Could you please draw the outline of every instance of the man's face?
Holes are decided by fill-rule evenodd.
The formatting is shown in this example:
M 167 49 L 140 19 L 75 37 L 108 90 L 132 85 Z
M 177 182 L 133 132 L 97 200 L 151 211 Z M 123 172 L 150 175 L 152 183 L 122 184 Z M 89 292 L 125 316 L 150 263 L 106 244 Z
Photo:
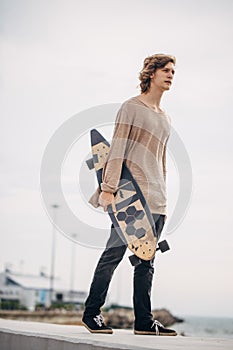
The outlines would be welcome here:
M 173 63 L 172 62 L 168 62 L 163 68 L 158 68 L 156 71 L 156 72 L 151 75 L 151 87 L 152 89 L 155 88 L 160 90 L 163 91 L 169 90 L 171 86 L 175 71 L 175 68 Z

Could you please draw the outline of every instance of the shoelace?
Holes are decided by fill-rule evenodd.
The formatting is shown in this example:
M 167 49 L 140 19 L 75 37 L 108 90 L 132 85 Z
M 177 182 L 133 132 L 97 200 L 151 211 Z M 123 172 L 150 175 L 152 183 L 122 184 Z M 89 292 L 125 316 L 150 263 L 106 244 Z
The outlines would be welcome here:
M 104 322 L 103 316 L 101 315 L 97 315 L 97 316 L 93 318 L 96 323 L 99 327 L 102 327 L 102 325 Z
M 160 333 L 158 327 L 160 327 L 164 328 L 164 327 L 158 320 L 154 320 L 153 324 L 152 324 L 151 328 L 155 327 L 156 336 L 157 335 L 161 334 Z

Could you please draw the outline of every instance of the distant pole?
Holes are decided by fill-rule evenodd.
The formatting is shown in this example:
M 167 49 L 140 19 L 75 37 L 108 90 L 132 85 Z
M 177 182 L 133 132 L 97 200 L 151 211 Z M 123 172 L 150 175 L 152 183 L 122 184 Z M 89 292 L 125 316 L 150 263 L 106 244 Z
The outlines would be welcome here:
M 58 206 L 60 205 L 54 204 L 50 206 L 54 209 L 53 211 L 53 215 L 52 234 L 52 243 L 51 260 L 50 279 L 50 290 L 49 297 L 50 307 L 52 304 L 52 299 L 54 288 L 54 284 L 55 258 L 56 239 L 56 221 L 57 215 L 56 209 L 60 207 Z
M 21 274 L 24 274 L 24 260 L 21 259 L 19 263 L 19 267 L 20 265 L 19 269 Z
M 74 243 L 72 239 L 71 242 L 72 243 L 71 250 L 71 260 L 70 277 L 70 292 L 71 302 L 73 298 L 74 284 L 75 266 L 75 247 L 76 249 L 75 241 Z M 71 236 L 74 240 L 77 236 L 77 235 L 78 234 L 75 233 L 71 234 Z

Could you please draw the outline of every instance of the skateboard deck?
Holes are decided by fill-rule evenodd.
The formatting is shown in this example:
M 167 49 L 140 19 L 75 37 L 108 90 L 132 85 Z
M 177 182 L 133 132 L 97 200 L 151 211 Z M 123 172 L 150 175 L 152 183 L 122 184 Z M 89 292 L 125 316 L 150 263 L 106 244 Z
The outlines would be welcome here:
M 136 257 L 145 260 L 151 260 L 155 255 L 156 250 L 160 249 L 162 252 L 168 250 L 169 248 L 166 241 L 160 242 L 159 244 L 159 248 L 156 249 L 158 239 L 153 218 L 145 199 L 137 183 L 124 162 L 123 163 L 121 176 L 116 193 L 114 195 L 115 199 L 114 199 L 116 211 L 114 213 L 112 205 L 108 205 L 107 210 L 115 229 L 120 237 L 127 245 L 130 250 L 134 253 L 134 257 L 130 259 L 132 264 L 135 265 L 138 263 Z M 94 167 L 96 172 L 97 179 L 100 187 L 102 179 L 103 168 L 107 158 L 110 146 L 106 139 L 94 128 L 91 132 L 91 144 L 93 157 L 87 161 L 87 164 L 90 169 Z

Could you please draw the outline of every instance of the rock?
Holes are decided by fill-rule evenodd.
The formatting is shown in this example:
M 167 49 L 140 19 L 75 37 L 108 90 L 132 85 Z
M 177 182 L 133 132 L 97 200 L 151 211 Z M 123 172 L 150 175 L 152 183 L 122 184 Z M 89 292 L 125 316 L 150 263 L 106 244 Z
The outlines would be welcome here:
M 107 325 L 113 328 L 122 328 L 126 329 L 133 328 L 134 322 L 134 313 L 132 309 L 114 306 L 114 308 L 108 310 L 108 312 L 104 312 L 104 317 Z M 153 310 L 153 317 L 163 324 L 165 327 L 170 326 L 178 322 L 183 322 L 183 320 L 179 318 L 172 315 L 168 310 L 164 309 L 160 309 L 158 310 Z
M 107 325 L 113 328 L 117 328 L 126 329 L 133 328 L 134 320 L 134 315 L 133 310 L 126 309 L 122 308 L 113 308 L 115 309 L 110 309 L 108 312 L 104 313 L 104 317 Z
M 173 316 L 169 311 L 163 308 L 164 309 L 153 310 L 152 312 L 154 319 L 156 319 L 160 322 L 165 326 L 167 327 L 179 322 L 179 323 L 184 321 L 183 319 Z
M 8 311 L 0 310 L 0 318 L 32 321 L 52 323 L 60 324 L 81 325 L 82 311 L 72 311 L 62 310 L 41 311 L 27 312 L 29 311 Z M 121 307 L 114 305 L 103 313 L 105 320 L 106 324 L 114 328 L 128 329 L 132 329 L 134 325 L 134 313 L 132 308 Z M 164 309 L 158 310 L 153 310 L 153 314 L 154 318 L 161 322 L 165 326 L 170 326 L 177 322 L 182 322 L 184 321 L 172 315 L 168 310 Z

